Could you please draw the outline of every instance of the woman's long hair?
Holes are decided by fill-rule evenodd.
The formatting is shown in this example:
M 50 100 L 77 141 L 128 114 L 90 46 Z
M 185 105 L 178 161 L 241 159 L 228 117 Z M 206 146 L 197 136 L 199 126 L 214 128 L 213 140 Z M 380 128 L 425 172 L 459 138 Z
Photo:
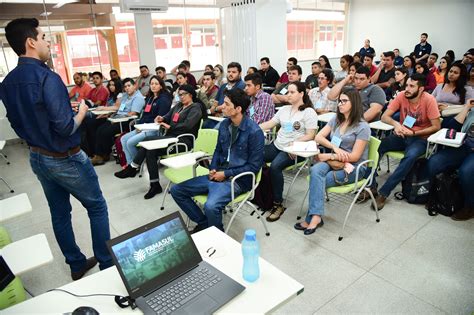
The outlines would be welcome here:
M 313 105 L 306 90 L 306 86 L 305 83 L 298 81 L 294 82 L 292 82 L 288 84 L 288 88 L 290 85 L 294 85 L 299 93 L 304 93 L 303 96 L 302 101 L 303 99 L 303 103 L 298 109 L 299 111 L 303 111 L 307 108 L 311 108 L 314 106 Z
M 114 103 L 117 99 L 119 94 L 122 93 L 123 89 L 123 86 L 121 80 L 116 78 L 117 79 L 112 79 L 108 81 L 107 86 L 107 88 L 109 91 L 110 92 L 109 85 L 110 87 L 110 82 L 114 82 L 115 90 L 112 94 L 111 92 L 109 96 L 110 99 L 111 97 Z
M 351 103 L 351 110 L 349 114 L 348 121 L 349 122 L 348 127 L 354 126 L 358 124 L 363 118 L 363 112 L 364 114 L 363 107 L 361 98 L 359 92 L 354 88 L 343 88 L 343 89 L 339 96 L 343 94 L 347 96 Z M 336 115 L 336 122 L 338 126 L 345 122 L 345 116 L 339 110 L 339 103 L 338 103 Z
M 160 91 L 159 91 L 157 96 L 158 96 L 162 93 L 169 93 L 166 86 L 164 81 L 159 77 L 157 75 L 153 75 L 150 79 L 149 83 L 151 80 L 156 79 L 159 83 L 161 87 Z M 153 93 L 150 87 L 146 97 L 148 100 L 149 98 L 153 99 L 154 97 L 154 91 Z
M 460 104 L 464 104 L 465 103 L 466 93 L 466 89 L 465 87 L 467 83 L 468 79 L 468 75 L 466 66 L 462 63 L 460 62 L 456 62 L 449 66 L 445 74 L 444 82 L 443 84 L 443 88 L 447 83 L 451 83 L 448 79 L 448 75 L 451 68 L 456 67 L 460 69 L 460 75 L 458 79 L 455 83 L 455 88 L 453 92 L 453 94 L 457 94 L 458 95 L 460 100 Z

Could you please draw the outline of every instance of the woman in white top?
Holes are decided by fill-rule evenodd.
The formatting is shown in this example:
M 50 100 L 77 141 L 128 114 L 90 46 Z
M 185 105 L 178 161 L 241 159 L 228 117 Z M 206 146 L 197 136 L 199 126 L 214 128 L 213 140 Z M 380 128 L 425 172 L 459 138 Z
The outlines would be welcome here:
M 266 130 L 272 129 L 277 125 L 281 127 L 278 132 L 276 140 L 272 143 L 265 146 L 265 162 L 271 162 L 270 169 L 273 195 L 274 205 L 270 214 L 267 218 L 267 221 L 272 222 L 278 220 L 285 210 L 282 204 L 283 200 L 283 191 L 284 181 L 282 172 L 285 168 L 294 164 L 297 157 L 283 151 L 283 148 L 290 146 L 296 141 L 309 141 L 314 139 L 318 123 L 317 115 L 307 94 L 305 84 L 299 81 L 290 83 L 287 88 L 289 105 L 283 106 L 272 119 L 260 125 L 261 129 Z

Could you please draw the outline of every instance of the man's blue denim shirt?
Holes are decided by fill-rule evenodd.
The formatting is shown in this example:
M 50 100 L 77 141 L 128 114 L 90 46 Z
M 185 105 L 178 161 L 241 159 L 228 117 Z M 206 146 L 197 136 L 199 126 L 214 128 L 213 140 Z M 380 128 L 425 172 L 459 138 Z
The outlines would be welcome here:
M 0 94 L 7 111 L 7 117 L 18 136 L 26 141 L 29 146 L 36 146 L 52 152 L 65 152 L 80 144 L 80 134 L 78 130 L 71 135 L 74 129 L 74 114 L 71 107 L 67 89 L 59 75 L 50 70 L 42 61 L 34 58 L 19 57 L 18 66 L 7 75 L 0 87 Z
M 236 176 L 241 173 L 249 171 L 257 174 L 263 165 L 264 157 L 264 135 L 260 127 L 252 120 L 245 115 L 240 123 L 236 140 L 231 145 L 231 119 L 226 119 L 220 124 L 219 131 L 218 140 L 211 164 L 209 168 L 219 170 L 219 166 L 229 163 L 224 171 L 226 177 Z M 251 176 L 245 176 L 237 181 L 238 185 L 245 191 L 249 191 L 252 186 Z

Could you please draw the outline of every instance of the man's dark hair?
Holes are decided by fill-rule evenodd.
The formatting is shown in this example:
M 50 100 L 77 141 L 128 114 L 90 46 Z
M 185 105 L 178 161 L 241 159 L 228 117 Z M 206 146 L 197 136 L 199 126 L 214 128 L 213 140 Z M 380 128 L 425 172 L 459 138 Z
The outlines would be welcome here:
M 37 40 L 38 33 L 37 29 L 39 25 L 39 21 L 35 18 L 21 18 L 10 21 L 5 28 L 6 37 L 9 44 L 18 56 L 26 54 L 26 49 L 25 44 L 27 39 L 30 38 Z
M 185 65 L 187 64 L 181 63 L 178 65 L 178 69 L 186 69 L 189 68 Z
M 260 63 L 262 61 L 266 61 L 269 65 L 270 63 L 270 59 L 267 57 L 263 57 L 260 59 Z
M 258 86 L 256 85 L 260 85 L 260 89 L 262 86 L 262 82 L 263 84 L 262 77 L 259 73 L 251 73 L 253 74 L 249 74 L 244 77 L 244 81 L 251 81 L 253 85 Z
M 384 57 L 390 57 L 393 61 L 395 58 L 395 53 L 392 51 L 387 51 L 383 53 Z
M 288 61 L 294 62 L 293 63 L 293 65 L 297 65 L 297 61 L 298 62 L 296 58 L 295 57 L 291 57 L 287 59 L 289 60 Z
M 416 72 L 414 72 L 410 77 L 410 79 L 417 82 L 418 87 L 424 87 L 426 83 L 426 76 L 424 74 L 420 74 Z
M 138 68 L 140 69 L 145 68 L 148 70 L 149 70 L 147 66 L 148 65 L 142 65 Z
M 318 61 L 313 62 L 311 65 L 314 66 L 312 65 L 317 65 L 321 67 L 321 63 Z
M 433 52 L 434 53 L 429 54 L 435 56 L 437 61 L 439 56 L 438 54 Z
M 187 78 L 187 76 L 185 72 L 179 71 L 176 75 L 176 77 L 179 75 L 185 78 L 186 80 Z
M 357 67 L 356 74 L 365 74 L 367 78 L 370 78 L 370 69 L 368 67 L 362 66 L 358 68 Z
M 302 70 L 300 66 L 298 65 L 292 65 L 294 66 L 290 66 L 288 71 L 297 70 L 299 75 L 302 75 Z
M 360 59 L 361 56 L 359 52 L 355 52 L 353 55 L 353 57 L 359 57 Z
M 250 104 L 250 99 L 245 92 L 241 89 L 236 88 L 236 89 L 225 90 L 224 95 L 229 98 L 232 103 L 234 104 L 234 108 L 241 107 L 242 116 L 243 115 L 245 115 L 246 111 L 248 108 Z
M 183 64 L 189 69 L 191 65 L 190 64 L 189 60 L 185 60 L 181 61 L 181 64 Z
M 210 76 L 213 81 L 215 78 L 215 74 L 211 71 L 207 71 L 203 73 L 203 76 Z
M 239 73 L 243 72 L 242 71 L 242 65 L 241 67 L 240 63 L 236 62 L 232 62 L 228 64 L 227 69 L 232 68 L 237 68 Z
M 366 57 L 371 59 L 372 61 L 374 57 L 374 55 L 372 54 L 366 54 L 365 56 L 364 54 L 364 59 Z
M 165 67 L 161 66 L 159 66 L 155 68 L 155 72 L 160 70 L 166 73 L 166 71 Z
M 423 36 L 423 35 L 427 37 L 428 39 L 428 35 L 429 34 L 425 33 L 420 34 Z
M 132 78 L 128 77 L 126 78 L 122 81 L 122 85 L 125 86 L 126 83 L 130 82 L 132 86 L 133 84 L 134 86 L 135 82 Z
M 99 76 L 102 80 L 103 78 L 103 74 L 101 73 L 102 72 L 96 71 L 92 73 L 91 77 L 92 77 L 96 75 Z
M 118 71 L 114 69 L 111 69 L 109 72 L 109 74 L 115 73 L 118 74 Z
M 334 79 L 334 72 L 332 70 L 328 69 L 323 69 L 322 72 L 326 77 L 328 81 L 328 84 L 332 84 L 332 83 Z

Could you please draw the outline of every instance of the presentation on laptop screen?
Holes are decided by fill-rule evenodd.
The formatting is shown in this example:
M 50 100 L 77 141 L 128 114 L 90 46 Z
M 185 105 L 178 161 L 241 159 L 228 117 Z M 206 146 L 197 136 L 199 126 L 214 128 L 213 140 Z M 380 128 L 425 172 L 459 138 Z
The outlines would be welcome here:
M 146 282 L 159 276 L 166 272 L 195 258 L 196 252 L 194 245 L 183 228 L 179 217 L 171 220 L 121 242 L 111 247 L 112 250 L 122 271 L 123 275 L 129 286 L 131 291 L 142 286 Z

